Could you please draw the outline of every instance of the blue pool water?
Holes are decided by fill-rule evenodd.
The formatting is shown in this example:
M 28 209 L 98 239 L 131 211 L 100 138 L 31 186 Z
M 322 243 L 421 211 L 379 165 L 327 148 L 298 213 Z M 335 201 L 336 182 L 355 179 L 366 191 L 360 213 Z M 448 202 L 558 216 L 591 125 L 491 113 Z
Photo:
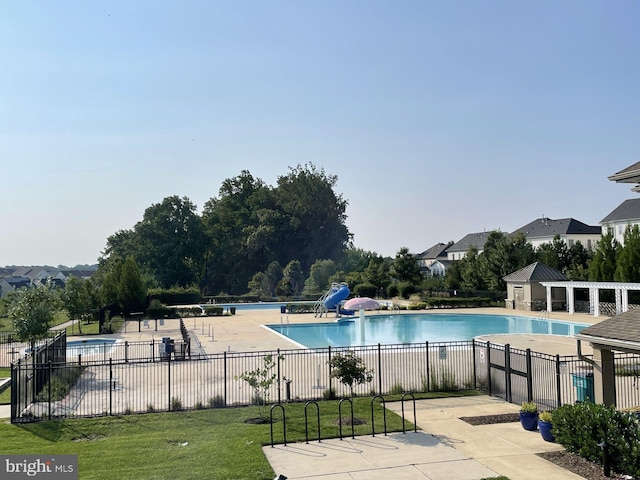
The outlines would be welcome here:
M 426 342 L 465 341 L 481 335 L 496 334 L 549 334 L 571 336 L 589 325 L 583 324 L 519 316 L 468 314 L 408 314 L 406 315 L 378 315 L 365 317 L 364 328 L 361 328 L 360 319 L 356 318 L 351 321 L 339 321 L 311 324 L 266 325 L 271 329 L 308 348 L 320 348 L 330 346 L 346 346 L 413 343 Z
M 75 340 L 67 341 L 67 356 L 74 356 L 83 355 L 81 356 L 99 355 L 110 352 L 111 349 L 116 342 L 116 339 L 106 338 L 95 338 L 97 339 Z

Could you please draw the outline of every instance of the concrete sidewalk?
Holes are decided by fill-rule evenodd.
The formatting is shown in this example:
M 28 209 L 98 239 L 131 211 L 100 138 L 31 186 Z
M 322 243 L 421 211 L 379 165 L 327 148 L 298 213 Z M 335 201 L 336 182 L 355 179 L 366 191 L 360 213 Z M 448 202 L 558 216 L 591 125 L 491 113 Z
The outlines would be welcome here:
M 422 430 L 417 432 L 399 433 L 334 440 L 264 447 L 264 452 L 276 473 L 284 475 L 290 480 L 366 480 L 389 479 L 476 480 L 504 475 L 511 480 L 536 480 L 542 478 L 558 480 L 575 480 L 583 478 L 537 456 L 538 453 L 564 449 L 560 445 L 543 441 L 538 432 L 525 431 L 519 422 L 472 426 L 459 418 L 517 412 L 520 407 L 489 396 L 467 397 L 416 401 L 417 424 Z M 387 404 L 388 408 L 400 414 L 401 404 Z M 412 417 L 413 411 L 405 403 L 405 413 Z

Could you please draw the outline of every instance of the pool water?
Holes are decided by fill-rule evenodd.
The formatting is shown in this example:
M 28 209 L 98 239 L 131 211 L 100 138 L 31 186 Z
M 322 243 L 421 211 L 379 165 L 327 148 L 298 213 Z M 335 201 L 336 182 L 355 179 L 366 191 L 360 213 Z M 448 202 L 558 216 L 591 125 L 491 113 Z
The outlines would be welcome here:
M 67 356 L 76 356 L 80 355 L 84 356 L 99 355 L 109 353 L 116 342 L 116 339 L 104 338 L 96 338 L 98 339 L 76 340 L 67 341 Z
M 482 335 L 495 334 L 549 334 L 571 336 L 589 325 L 583 324 L 530 317 L 502 315 L 464 314 L 397 314 L 395 315 L 378 315 L 365 317 L 363 325 L 358 317 L 354 319 L 312 324 L 267 325 L 267 327 L 308 348 L 320 348 L 330 346 L 346 346 L 413 343 L 425 342 L 466 341 Z

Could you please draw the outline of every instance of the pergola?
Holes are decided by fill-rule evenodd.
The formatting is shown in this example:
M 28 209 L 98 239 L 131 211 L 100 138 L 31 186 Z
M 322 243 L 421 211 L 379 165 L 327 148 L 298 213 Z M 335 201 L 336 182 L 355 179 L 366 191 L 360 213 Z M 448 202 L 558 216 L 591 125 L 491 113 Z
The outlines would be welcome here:
M 567 310 L 569 314 L 575 314 L 575 289 L 587 289 L 589 292 L 589 297 L 591 308 L 591 313 L 596 317 L 600 317 L 600 290 L 615 290 L 616 314 L 627 312 L 629 309 L 629 302 L 628 291 L 640 291 L 640 283 L 602 282 L 570 281 L 545 281 L 539 283 L 546 288 L 547 311 L 551 312 L 552 303 L 551 288 L 562 288 L 566 289 Z

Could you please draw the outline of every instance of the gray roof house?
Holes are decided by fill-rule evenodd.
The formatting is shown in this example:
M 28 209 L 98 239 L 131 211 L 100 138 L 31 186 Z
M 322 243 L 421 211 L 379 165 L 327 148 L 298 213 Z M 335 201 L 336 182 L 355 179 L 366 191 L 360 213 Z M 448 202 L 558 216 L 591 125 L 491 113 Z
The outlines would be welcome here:
M 511 233 L 512 236 L 522 233 L 528 241 L 535 248 L 544 243 L 551 243 L 557 234 L 570 248 L 575 242 L 580 241 L 585 248 L 590 249 L 595 248 L 596 243 L 600 240 L 602 229 L 600 226 L 594 226 L 588 225 L 573 218 L 553 219 L 543 216 L 518 229 Z
M 640 162 L 636 162 L 636 163 L 608 177 L 609 181 L 614 181 L 617 183 L 634 183 L 637 185 L 630 190 L 636 192 L 640 192 Z
M 640 198 L 630 199 L 624 201 L 610 213 L 600 221 L 603 235 L 609 231 L 620 244 L 624 245 L 624 233 L 628 225 L 640 225 Z
M 471 233 L 467 235 L 447 249 L 447 260 L 458 260 L 463 259 L 471 246 L 477 249 L 479 254 L 483 252 L 484 246 L 490 233 L 485 231 L 486 232 Z
M 574 336 L 578 341 L 578 352 L 580 352 L 580 342 L 584 341 L 589 342 L 593 349 L 593 358 L 594 390 L 595 402 L 616 406 L 616 389 L 614 351 L 619 352 L 628 352 L 640 354 L 640 309 L 632 309 L 583 329 Z
M 419 254 L 415 256 L 418 263 L 421 269 L 426 272 L 433 262 L 437 260 L 447 260 L 447 250 L 451 243 L 447 244 L 442 243 L 438 243 L 433 246 Z
M 7 277 L 0 277 L 0 298 L 4 298 L 11 292 L 17 289 L 30 286 L 31 282 L 29 278 L 20 276 L 11 276 Z
M 535 262 L 502 278 L 507 283 L 507 293 L 506 308 L 530 311 L 535 311 L 546 310 L 547 306 L 547 297 L 546 288 L 540 284 L 540 282 L 551 281 L 567 281 L 568 279 L 565 274 L 560 271 L 539 262 Z M 566 308 L 566 291 L 563 289 L 551 289 L 551 299 L 552 309 L 561 310 Z

